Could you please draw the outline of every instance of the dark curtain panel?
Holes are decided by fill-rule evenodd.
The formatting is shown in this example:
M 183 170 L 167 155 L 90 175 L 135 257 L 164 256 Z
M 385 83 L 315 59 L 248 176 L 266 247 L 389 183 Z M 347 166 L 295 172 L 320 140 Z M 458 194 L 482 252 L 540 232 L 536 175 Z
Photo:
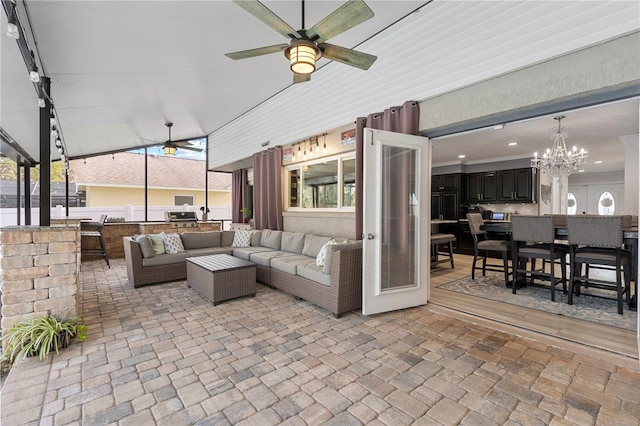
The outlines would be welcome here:
M 283 230 L 282 219 L 283 202 L 282 199 L 282 147 L 276 147 L 254 154 L 254 229 L 264 229 Z
M 360 117 L 356 119 L 356 204 L 355 208 L 356 222 L 356 227 L 355 238 L 361 240 L 363 231 L 363 151 L 364 128 L 369 128 L 394 132 L 417 135 L 419 130 L 419 117 L 420 113 L 418 101 L 407 101 L 401 106 L 395 106 L 385 110 L 384 112 L 371 114 L 366 117 Z M 393 165 L 388 165 L 395 169 L 403 165 L 398 164 Z
M 243 169 L 233 171 L 232 178 L 232 223 L 243 223 L 243 216 L 240 210 L 245 206 L 246 200 L 247 176 L 247 171 Z

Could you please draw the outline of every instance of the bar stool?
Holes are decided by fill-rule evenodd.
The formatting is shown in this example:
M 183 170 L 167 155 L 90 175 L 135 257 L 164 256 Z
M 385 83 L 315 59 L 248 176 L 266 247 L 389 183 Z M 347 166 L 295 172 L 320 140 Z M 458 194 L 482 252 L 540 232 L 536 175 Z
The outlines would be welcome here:
M 452 243 L 456 241 L 455 235 L 451 234 L 445 234 L 437 233 L 435 234 L 431 234 L 431 241 L 432 255 L 434 259 L 434 263 L 438 263 L 438 256 L 443 255 L 449 257 L 452 270 L 454 267 L 454 263 Z M 441 247 L 446 244 L 446 250 Z
M 575 216 L 567 218 L 567 224 L 571 258 L 570 269 L 570 277 L 568 303 L 573 304 L 573 295 L 580 295 L 580 287 L 584 285 L 595 288 L 615 291 L 616 295 L 618 314 L 623 314 L 623 296 L 626 295 L 626 301 L 629 305 L 631 284 L 631 271 L 632 257 L 631 252 L 623 249 L 623 216 Z M 583 264 L 589 266 L 593 265 L 602 266 L 614 266 L 616 279 L 614 282 L 581 274 Z M 622 283 L 622 273 L 624 273 L 624 287 Z M 604 297 L 593 294 L 591 296 Z
M 513 258 L 512 262 L 516 281 L 519 273 L 523 273 L 526 282 L 527 275 L 533 284 L 534 277 L 550 281 L 551 300 L 555 302 L 555 287 L 559 284 L 563 284 L 563 292 L 567 294 L 566 265 L 565 259 L 569 251 L 568 247 L 560 244 L 555 244 L 555 231 L 554 218 L 550 216 L 530 216 L 514 215 L 511 219 L 512 228 Z M 543 263 L 542 271 L 536 270 L 535 265 L 536 259 L 541 259 Z M 561 269 L 561 278 L 555 278 L 555 268 L 558 264 Z M 550 265 L 550 273 L 545 272 L 547 260 Z M 516 293 L 517 285 L 512 285 L 512 293 Z M 531 260 L 531 269 L 527 269 L 528 260 Z
M 105 242 L 102 233 L 107 216 L 102 214 L 98 222 L 80 222 L 81 248 L 81 254 L 85 254 L 91 256 L 103 256 L 109 269 L 110 267 L 109 260 L 107 255 Z M 95 246 L 99 244 L 99 249 Z
M 480 228 L 484 223 L 481 213 L 468 213 L 466 216 L 468 220 L 470 231 L 472 235 L 474 243 L 474 257 L 472 267 L 472 279 L 475 279 L 475 269 L 482 269 L 482 275 L 486 277 L 486 270 L 504 272 L 505 284 L 509 286 L 509 275 L 513 274 L 509 271 L 508 262 L 509 254 L 512 248 L 510 241 L 502 240 L 497 240 L 487 239 L 486 232 Z M 503 265 L 493 264 L 487 264 L 487 258 L 488 252 L 496 252 L 501 253 L 503 261 Z M 476 264 L 480 251 L 483 251 L 482 267 L 477 267 Z

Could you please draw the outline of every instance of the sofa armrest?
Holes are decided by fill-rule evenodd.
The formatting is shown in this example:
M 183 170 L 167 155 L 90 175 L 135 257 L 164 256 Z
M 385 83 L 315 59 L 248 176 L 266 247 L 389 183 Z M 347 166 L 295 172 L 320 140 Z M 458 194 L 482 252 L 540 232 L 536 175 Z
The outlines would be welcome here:
M 362 241 L 355 241 L 329 245 L 327 248 L 327 250 L 323 272 L 326 275 L 331 275 L 333 267 L 333 259 L 337 252 L 345 250 L 360 250 L 360 254 L 362 251 Z
M 350 247 L 341 249 L 336 251 L 332 259 L 331 286 L 333 291 L 337 293 L 336 308 L 338 318 L 342 313 L 347 312 L 360 308 L 362 303 L 362 244 L 352 245 Z
M 143 263 L 143 258 L 141 249 L 139 244 L 130 237 L 123 237 L 123 242 L 125 254 L 125 259 L 128 279 L 133 283 L 136 283 L 136 278 L 142 273 Z

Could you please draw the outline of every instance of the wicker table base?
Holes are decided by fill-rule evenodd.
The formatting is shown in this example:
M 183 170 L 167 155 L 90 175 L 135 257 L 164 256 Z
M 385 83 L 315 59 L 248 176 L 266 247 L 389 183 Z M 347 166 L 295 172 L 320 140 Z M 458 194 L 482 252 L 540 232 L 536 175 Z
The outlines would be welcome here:
M 187 258 L 187 284 L 205 298 L 216 305 L 223 301 L 249 295 L 255 296 L 256 290 L 256 264 L 225 254 Z

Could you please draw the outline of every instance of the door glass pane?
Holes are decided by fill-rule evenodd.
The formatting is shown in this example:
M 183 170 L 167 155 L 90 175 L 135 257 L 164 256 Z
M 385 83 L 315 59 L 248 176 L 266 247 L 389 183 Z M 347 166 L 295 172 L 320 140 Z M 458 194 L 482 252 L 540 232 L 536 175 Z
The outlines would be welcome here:
M 417 256 L 418 230 L 416 225 L 419 221 L 419 211 L 417 207 L 420 202 L 418 183 L 416 177 L 418 151 L 414 149 L 382 145 L 382 196 L 381 217 L 382 231 L 381 235 L 382 241 L 381 289 L 383 292 L 409 286 L 414 287 L 418 284 L 418 261 Z
M 615 201 L 612 194 L 606 190 L 600 197 L 598 203 L 598 213 L 601 215 L 613 215 L 615 212 Z
M 575 215 L 577 211 L 577 201 L 575 195 L 569 191 L 568 195 L 567 208 L 567 214 L 571 215 Z

